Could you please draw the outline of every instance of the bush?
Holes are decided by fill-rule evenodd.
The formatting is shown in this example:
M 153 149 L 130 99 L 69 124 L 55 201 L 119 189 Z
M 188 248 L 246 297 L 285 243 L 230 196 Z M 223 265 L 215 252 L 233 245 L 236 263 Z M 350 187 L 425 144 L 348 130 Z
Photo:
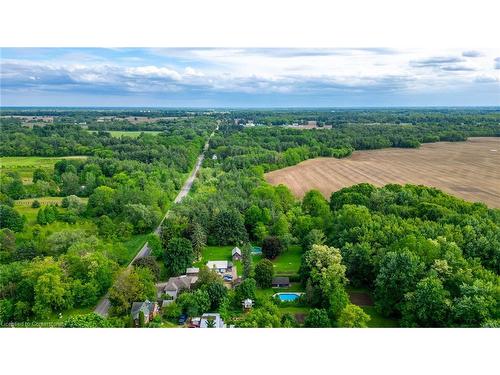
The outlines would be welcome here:
M 32 208 L 39 208 L 41 206 L 39 201 L 38 200 L 34 200 L 31 205 Z

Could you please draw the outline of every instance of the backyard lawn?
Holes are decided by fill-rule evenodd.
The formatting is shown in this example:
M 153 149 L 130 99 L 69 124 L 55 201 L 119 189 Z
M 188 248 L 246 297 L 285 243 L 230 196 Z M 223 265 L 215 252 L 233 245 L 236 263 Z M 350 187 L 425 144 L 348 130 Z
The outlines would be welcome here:
M 275 259 L 273 261 L 276 276 L 277 275 L 285 275 L 289 276 L 293 275 L 297 275 L 300 267 L 302 254 L 302 250 L 300 246 L 296 245 L 291 245 L 289 249 Z
M 399 324 L 397 320 L 386 318 L 381 316 L 376 310 L 374 306 L 362 306 L 362 308 L 371 318 L 368 323 L 368 327 L 373 328 L 390 328 L 399 327 Z

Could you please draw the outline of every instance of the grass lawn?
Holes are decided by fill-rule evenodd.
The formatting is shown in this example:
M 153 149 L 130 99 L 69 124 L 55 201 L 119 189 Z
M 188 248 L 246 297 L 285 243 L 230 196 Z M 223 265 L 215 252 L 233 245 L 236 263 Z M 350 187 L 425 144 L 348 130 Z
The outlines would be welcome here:
M 111 134 L 112 137 L 119 138 L 123 136 L 125 136 L 135 138 L 139 137 L 140 134 L 143 133 L 154 135 L 156 135 L 162 133 L 162 131 L 106 131 Z M 89 132 L 93 133 L 97 133 L 99 131 L 93 130 L 89 130 Z
M 78 156 L 56 157 L 43 157 L 31 156 L 29 157 L 0 157 L 0 169 L 3 173 L 11 171 L 19 173 L 24 183 L 31 183 L 32 179 L 33 171 L 38 168 L 46 169 L 51 171 L 56 162 L 63 159 L 83 159 L 88 157 L 86 156 Z
M 296 245 L 291 245 L 288 250 L 273 260 L 274 268 L 276 275 L 297 275 L 300 267 L 302 254 L 302 250 L 300 246 Z
M 304 290 L 301 285 L 300 283 L 291 283 L 290 287 L 288 288 L 269 288 L 265 289 L 257 288 L 256 290 L 256 294 L 257 298 L 262 299 L 271 298 L 275 293 L 296 292 L 304 292 Z
M 383 317 L 377 312 L 374 306 L 363 306 L 362 308 L 371 318 L 368 323 L 368 327 L 373 328 L 390 328 L 399 327 L 399 324 L 397 320 Z
M 130 262 L 144 244 L 149 234 L 138 234 L 140 235 L 135 235 L 133 236 L 128 240 L 124 242 L 123 243 L 127 251 L 127 263 Z

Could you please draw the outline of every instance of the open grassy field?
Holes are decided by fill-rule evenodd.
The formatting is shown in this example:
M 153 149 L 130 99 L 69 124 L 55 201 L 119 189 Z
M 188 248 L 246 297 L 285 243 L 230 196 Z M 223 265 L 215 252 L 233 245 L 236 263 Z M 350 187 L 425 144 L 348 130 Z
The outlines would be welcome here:
M 392 148 L 379 150 L 355 151 L 351 157 L 342 159 L 330 158 L 318 158 L 305 161 L 297 165 L 270 172 L 265 175 L 266 180 L 273 185 L 286 184 L 296 196 L 301 197 L 310 189 L 318 189 L 329 199 L 331 193 L 345 187 L 364 182 L 380 186 L 390 183 L 407 184 L 405 183 L 418 184 L 435 187 L 455 196 L 474 202 L 482 202 L 491 207 L 500 208 L 500 138 L 472 138 L 465 142 L 441 142 L 423 145 L 418 149 L 406 149 Z
M 140 134 L 143 133 L 154 135 L 156 135 L 163 132 L 159 131 L 106 131 L 110 133 L 112 137 L 119 138 L 123 136 L 125 136 L 135 138 L 139 137 Z M 97 133 L 97 131 L 93 130 L 89 130 L 89 132 L 93 133 Z
M 78 156 L 56 157 L 44 157 L 31 156 L 27 157 L 0 157 L 0 169 L 1 173 L 12 171 L 19 173 L 24 183 L 31 183 L 32 179 L 33 171 L 38 168 L 49 170 L 52 170 L 55 163 L 60 160 L 65 159 L 83 159 L 88 157 L 86 156 Z

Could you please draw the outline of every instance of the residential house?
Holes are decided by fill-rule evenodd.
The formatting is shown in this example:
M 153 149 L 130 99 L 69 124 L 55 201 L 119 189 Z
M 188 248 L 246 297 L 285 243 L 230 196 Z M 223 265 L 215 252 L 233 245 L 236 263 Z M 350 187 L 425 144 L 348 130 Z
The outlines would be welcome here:
M 225 328 L 225 324 L 224 322 L 218 313 L 207 313 L 202 315 L 199 327 L 202 328 Z
M 238 247 L 234 247 L 232 250 L 232 259 L 233 261 L 237 261 L 242 259 L 242 252 Z
M 208 261 L 207 263 L 207 267 L 212 270 L 215 270 L 216 272 L 223 273 L 230 272 L 232 268 L 232 263 L 228 261 Z
M 186 271 L 186 276 L 193 277 L 198 277 L 199 272 L 199 268 L 195 267 L 191 267 L 193 268 L 187 268 Z
M 272 287 L 274 288 L 289 287 L 290 285 L 289 277 L 274 277 L 272 281 Z
M 184 290 L 190 290 L 192 285 L 197 281 L 197 276 L 192 276 L 183 275 L 176 277 L 171 277 L 163 289 L 163 293 L 171 296 L 174 301 L 180 292 Z
M 135 325 L 139 327 L 140 316 L 141 311 L 144 315 L 144 323 L 147 323 L 159 314 L 159 307 L 157 303 L 147 300 L 143 302 L 133 302 L 131 310 L 131 315 Z

